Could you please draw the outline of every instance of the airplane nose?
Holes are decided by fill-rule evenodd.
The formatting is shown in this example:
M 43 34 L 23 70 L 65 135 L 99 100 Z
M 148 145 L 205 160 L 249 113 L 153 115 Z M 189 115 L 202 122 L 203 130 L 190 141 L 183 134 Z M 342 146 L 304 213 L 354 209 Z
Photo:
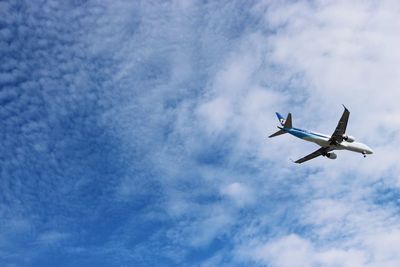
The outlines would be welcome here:
M 369 147 L 367 147 L 366 152 L 368 154 L 372 154 L 375 152 Z

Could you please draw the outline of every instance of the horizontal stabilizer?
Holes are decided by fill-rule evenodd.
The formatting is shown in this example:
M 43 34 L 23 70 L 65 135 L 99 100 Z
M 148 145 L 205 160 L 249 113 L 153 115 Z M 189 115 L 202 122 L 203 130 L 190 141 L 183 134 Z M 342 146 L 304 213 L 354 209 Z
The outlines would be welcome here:
M 287 133 L 285 132 L 286 131 L 280 130 L 269 136 L 269 138 L 270 138 L 281 135 Z

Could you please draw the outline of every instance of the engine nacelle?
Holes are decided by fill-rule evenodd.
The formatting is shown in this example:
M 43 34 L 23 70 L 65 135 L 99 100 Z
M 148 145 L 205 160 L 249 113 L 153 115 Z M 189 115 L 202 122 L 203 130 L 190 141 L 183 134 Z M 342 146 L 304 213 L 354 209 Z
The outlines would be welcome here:
M 326 156 L 327 158 L 332 159 L 336 159 L 337 157 L 337 155 L 335 153 L 331 152 L 332 153 L 327 153 Z
M 355 138 L 353 136 L 343 135 L 343 140 L 344 140 L 351 143 L 355 141 Z

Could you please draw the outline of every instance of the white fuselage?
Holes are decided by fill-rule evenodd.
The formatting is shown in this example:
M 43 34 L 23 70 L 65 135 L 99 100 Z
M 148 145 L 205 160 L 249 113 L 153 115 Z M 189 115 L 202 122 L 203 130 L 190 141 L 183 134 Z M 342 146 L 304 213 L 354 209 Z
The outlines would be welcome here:
M 289 129 L 282 129 L 285 131 L 301 139 L 315 143 L 322 147 L 330 147 L 330 150 L 347 150 L 363 154 L 371 154 L 374 152 L 371 148 L 364 144 L 356 141 L 352 142 L 348 142 L 344 140 L 338 144 L 331 144 L 330 136 L 323 134 L 295 128 Z

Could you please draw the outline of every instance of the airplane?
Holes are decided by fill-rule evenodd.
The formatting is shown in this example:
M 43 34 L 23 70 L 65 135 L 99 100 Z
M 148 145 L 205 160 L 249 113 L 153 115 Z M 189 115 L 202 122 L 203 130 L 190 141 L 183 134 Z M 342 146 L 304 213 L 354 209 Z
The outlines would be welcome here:
M 320 156 L 324 156 L 330 159 L 336 159 L 337 155 L 330 151 L 337 150 L 347 150 L 359 153 L 361 153 L 365 158 L 367 154 L 373 154 L 373 150 L 365 144 L 358 142 L 356 142 L 354 137 L 346 134 L 346 130 L 350 113 L 348 109 L 343 104 L 344 110 L 335 130 L 331 136 L 306 130 L 295 128 L 292 125 L 292 116 L 290 112 L 285 120 L 277 111 L 276 114 L 280 122 L 281 126 L 277 126 L 280 130 L 269 136 L 269 138 L 275 137 L 284 134 L 288 133 L 301 139 L 315 143 L 321 147 L 312 153 L 302 158 L 301 158 L 294 162 L 300 164 L 302 163 Z

